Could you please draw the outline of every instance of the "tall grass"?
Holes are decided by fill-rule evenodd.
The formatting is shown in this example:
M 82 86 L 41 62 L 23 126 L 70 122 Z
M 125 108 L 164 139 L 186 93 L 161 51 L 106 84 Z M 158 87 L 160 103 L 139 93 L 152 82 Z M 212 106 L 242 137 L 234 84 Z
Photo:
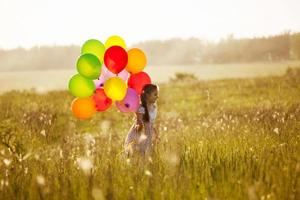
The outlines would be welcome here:
M 159 114 L 157 121 L 160 130 L 161 140 L 152 155 L 144 160 L 136 158 L 127 159 L 123 155 L 123 142 L 127 132 L 133 122 L 133 115 L 118 112 L 115 107 L 104 113 L 97 113 L 90 121 L 80 121 L 73 117 L 69 107 L 73 98 L 65 91 L 57 91 L 41 94 L 30 91 L 11 91 L 0 96 L 0 199 L 252 199 L 299 199 L 300 193 L 300 71 L 289 70 L 285 76 L 250 79 L 236 79 L 212 81 L 200 81 L 189 77 L 187 81 L 182 74 L 167 84 L 160 85 Z

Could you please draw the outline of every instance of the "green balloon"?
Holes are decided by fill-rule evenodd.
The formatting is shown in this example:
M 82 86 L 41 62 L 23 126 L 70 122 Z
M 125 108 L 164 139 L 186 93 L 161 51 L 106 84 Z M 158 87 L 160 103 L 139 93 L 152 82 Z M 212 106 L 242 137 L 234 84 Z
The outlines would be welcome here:
M 93 80 L 89 79 L 87 79 L 81 75 L 80 74 L 76 74 L 70 79 L 69 84 L 69 90 L 72 95 L 78 97 L 82 98 L 91 96 L 94 92 L 96 88 L 94 83 Z
M 84 54 L 80 56 L 77 61 L 77 70 L 79 73 L 80 74 L 86 78 L 91 79 L 95 79 L 99 78 L 101 70 L 101 67 L 102 65 L 98 58 L 92 54 Z
M 103 59 L 105 51 L 105 46 L 99 41 L 95 39 L 89 39 L 91 40 L 87 40 L 83 45 L 81 49 L 81 54 L 89 53 L 94 55 L 97 56 L 101 63 L 103 63 Z

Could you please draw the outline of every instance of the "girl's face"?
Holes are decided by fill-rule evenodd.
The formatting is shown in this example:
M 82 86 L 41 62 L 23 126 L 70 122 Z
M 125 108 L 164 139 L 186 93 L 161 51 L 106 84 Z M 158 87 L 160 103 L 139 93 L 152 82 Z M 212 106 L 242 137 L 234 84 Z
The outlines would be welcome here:
M 148 94 L 147 98 L 147 102 L 150 103 L 155 103 L 157 101 L 158 97 L 158 92 L 159 91 L 155 90 L 153 91 L 149 94 Z

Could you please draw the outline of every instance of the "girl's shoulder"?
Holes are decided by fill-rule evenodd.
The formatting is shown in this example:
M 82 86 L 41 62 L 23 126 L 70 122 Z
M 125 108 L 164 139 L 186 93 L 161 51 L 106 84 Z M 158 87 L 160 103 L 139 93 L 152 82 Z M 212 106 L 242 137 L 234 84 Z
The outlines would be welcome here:
M 143 105 L 140 104 L 137 110 L 137 113 L 141 113 L 144 114 L 145 113 L 145 109 Z M 154 111 L 158 110 L 157 109 L 157 105 L 156 104 L 152 104 L 152 106 L 150 108 L 149 112 Z

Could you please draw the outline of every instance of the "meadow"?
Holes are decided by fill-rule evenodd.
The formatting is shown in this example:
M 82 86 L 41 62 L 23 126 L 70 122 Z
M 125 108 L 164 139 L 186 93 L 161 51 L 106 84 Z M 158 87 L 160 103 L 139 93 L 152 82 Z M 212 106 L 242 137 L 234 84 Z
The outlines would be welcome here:
M 169 82 L 160 84 L 159 113 L 157 122 L 160 132 L 161 140 L 152 155 L 144 160 L 133 158 L 125 158 L 122 151 L 125 137 L 134 120 L 134 114 L 119 113 L 114 105 L 108 112 L 96 114 L 91 120 L 83 121 L 76 119 L 70 111 L 70 105 L 73 98 L 67 91 L 52 91 L 45 93 L 36 93 L 32 91 L 11 91 L 1 94 L 0 99 L 0 199 L 206 199 L 247 199 L 251 200 L 284 199 L 300 199 L 300 70 L 290 68 L 284 75 L 244 79 L 200 80 L 193 75 L 179 74 Z

